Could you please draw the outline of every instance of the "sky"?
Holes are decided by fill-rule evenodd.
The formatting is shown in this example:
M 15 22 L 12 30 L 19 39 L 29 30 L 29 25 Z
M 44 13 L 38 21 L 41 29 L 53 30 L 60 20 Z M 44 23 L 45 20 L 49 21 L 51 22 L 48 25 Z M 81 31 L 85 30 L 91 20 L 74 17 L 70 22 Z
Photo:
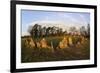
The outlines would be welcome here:
M 37 10 L 39 11 L 33 10 L 21 10 L 21 20 L 22 28 L 22 32 L 27 32 L 28 30 L 29 25 L 37 21 L 42 21 L 47 22 L 45 21 L 59 22 L 65 23 L 65 25 L 74 24 L 76 26 L 78 25 L 76 24 L 81 25 L 87 26 L 87 24 L 90 24 L 90 13 L 84 12 L 86 13 L 80 12 L 82 13 L 78 12 L 65 12 L 61 11 L 63 12 L 60 12 L 56 11 L 58 12 L 54 11 L 41 11 Z

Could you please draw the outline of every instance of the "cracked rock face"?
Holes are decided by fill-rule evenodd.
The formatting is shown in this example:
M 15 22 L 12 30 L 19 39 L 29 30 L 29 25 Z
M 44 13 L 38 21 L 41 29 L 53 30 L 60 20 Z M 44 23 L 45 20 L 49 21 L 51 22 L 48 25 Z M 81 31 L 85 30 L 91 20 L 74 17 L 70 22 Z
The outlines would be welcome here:
M 68 41 L 66 37 L 62 38 L 64 39 L 59 43 L 59 46 L 61 49 L 69 47 L 68 46 Z
M 45 38 L 43 38 L 40 42 L 42 48 L 48 48 L 47 42 Z

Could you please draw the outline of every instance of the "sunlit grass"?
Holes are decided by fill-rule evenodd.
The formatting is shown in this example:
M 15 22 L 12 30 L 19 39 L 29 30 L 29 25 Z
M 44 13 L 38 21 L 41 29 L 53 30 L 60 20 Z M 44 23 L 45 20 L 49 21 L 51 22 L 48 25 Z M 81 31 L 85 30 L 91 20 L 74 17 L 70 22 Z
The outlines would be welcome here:
M 63 49 L 61 49 L 57 48 L 57 47 L 59 43 L 64 37 L 64 36 L 57 36 L 53 37 L 45 37 L 46 41 L 47 39 L 48 45 L 51 45 L 51 40 L 53 43 L 53 47 L 54 47 L 52 52 L 52 48 L 28 48 L 24 45 L 24 41 L 22 39 L 22 43 L 21 56 L 21 62 L 26 62 L 24 63 L 31 62 L 39 62 L 52 61 L 56 61 L 71 60 L 82 60 L 89 59 L 90 57 L 90 40 L 88 39 L 81 44 L 77 46 L 78 45 L 74 45 L 67 48 Z M 66 36 L 65 37 L 69 38 L 67 37 L 72 37 L 73 39 L 74 44 L 75 44 L 75 42 L 80 38 L 76 36 Z M 35 39 L 33 37 L 33 41 L 39 41 L 43 38 L 39 38 Z

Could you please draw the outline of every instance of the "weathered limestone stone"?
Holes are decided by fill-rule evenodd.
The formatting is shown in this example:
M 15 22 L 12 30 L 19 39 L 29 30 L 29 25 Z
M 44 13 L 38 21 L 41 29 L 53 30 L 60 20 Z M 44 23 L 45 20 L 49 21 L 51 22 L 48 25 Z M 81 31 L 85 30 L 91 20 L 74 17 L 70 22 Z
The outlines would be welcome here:
M 79 40 L 76 45 L 76 47 L 79 47 L 81 44 Z
M 81 43 L 83 44 L 85 42 L 85 38 L 83 37 L 81 37 Z
M 41 46 L 40 42 L 36 42 L 38 48 L 41 48 Z
M 32 38 L 30 37 L 22 39 L 24 40 L 24 43 L 27 48 L 34 48 L 35 46 L 35 44 Z
M 45 38 L 43 38 L 40 42 L 42 48 L 48 48 L 47 42 Z
M 71 37 L 68 38 L 69 44 L 70 46 L 73 45 L 73 41 Z
M 59 43 L 59 46 L 61 49 L 69 47 L 68 46 L 68 41 L 66 37 L 62 38 L 64 39 Z
M 29 38 L 30 41 L 29 42 L 30 49 L 31 48 L 35 47 L 35 44 L 32 38 Z

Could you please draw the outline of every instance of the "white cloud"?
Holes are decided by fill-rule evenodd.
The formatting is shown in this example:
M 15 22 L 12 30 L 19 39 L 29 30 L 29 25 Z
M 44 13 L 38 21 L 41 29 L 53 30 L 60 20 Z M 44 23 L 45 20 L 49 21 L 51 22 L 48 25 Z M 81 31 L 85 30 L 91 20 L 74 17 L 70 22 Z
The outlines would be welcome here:
M 22 32 L 21 36 L 30 36 L 30 33 L 28 32 Z
M 27 24 L 27 29 L 25 30 L 28 30 L 29 26 L 34 26 L 36 24 L 42 25 L 42 27 L 46 26 L 44 27 L 50 27 L 55 26 L 60 28 L 64 28 L 62 29 L 64 30 L 68 29 L 67 30 L 71 27 L 73 26 L 77 28 L 78 30 L 81 26 L 85 26 L 86 28 L 87 21 L 84 19 L 87 18 L 83 15 L 79 14 L 77 14 L 78 17 L 77 18 L 73 17 L 73 13 L 66 14 L 62 13 L 58 13 L 55 15 L 53 16 L 56 16 L 54 20 L 54 17 L 52 21 L 52 18 L 48 17 L 50 16 L 44 16 L 42 20 L 36 21 L 33 22 L 28 25 Z M 58 19 L 57 17 L 58 15 Z M 60 18 L 59 19 L 59 17 L 60 17 Z

